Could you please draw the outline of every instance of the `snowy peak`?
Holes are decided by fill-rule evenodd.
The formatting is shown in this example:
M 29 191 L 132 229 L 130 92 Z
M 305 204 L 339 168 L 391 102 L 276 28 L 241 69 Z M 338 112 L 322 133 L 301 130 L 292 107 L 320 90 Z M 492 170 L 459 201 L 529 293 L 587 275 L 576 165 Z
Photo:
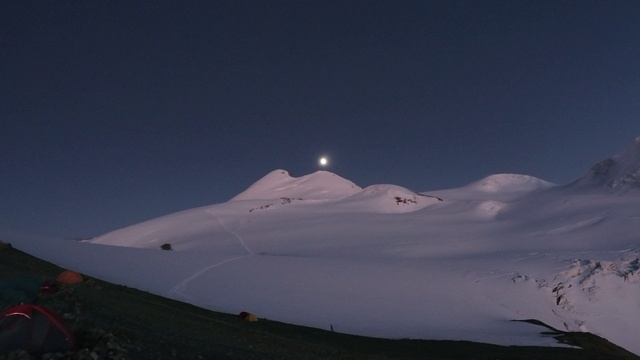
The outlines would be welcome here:
M 501 193 L 506 192 L 510 193 L 521 192 L 528 192 L 545 189 L 554 186 L 554 184 L 549 182 L 529 175 L 513 174 L 506 173 L 504 174 L 496 174 L 488 176 L 482 179 L 467 185 L 468 188 L 481 192 L 488 193 Z
M 582 187 L 587 186 L 602 186 L 614 190 L 619 190 L 640 189 L 640 137 L 636 137 L 633 143 L 623 152 L 601 161 L 597 163 L 590 169 L 586 175 L 576 181 L 573 185 Z
M 270 172 L 241 193 L 231 199 L 231 201 L 248 200 L 268 200 L 282 198 L 295 198 L 307 200 L 316 200 L 337 199 L 346 197 L 354 194 L 362 190 L 361 188 L 352 182 L 328 171 L 319 171 L 300 177 L 293 177 L 285 170 L 279 169 Z
M 443 201 L 442 199 L 433 196 L 416 193 L 403 187 L 389 184 L 378 184 L 369 186 L 357 193 L 343 200 L 340 205 L 352 210 L 379 213 L 404 213 L 416 211 Z

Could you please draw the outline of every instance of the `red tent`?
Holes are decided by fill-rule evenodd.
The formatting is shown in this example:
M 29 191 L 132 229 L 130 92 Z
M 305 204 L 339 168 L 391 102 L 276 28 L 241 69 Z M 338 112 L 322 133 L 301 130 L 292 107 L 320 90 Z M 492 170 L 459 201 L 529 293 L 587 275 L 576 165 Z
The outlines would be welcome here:
M 0 353 L 3 353 L 20 349 L 35 353 L 42 353 L 63 351 L 67 351 L 73 349 L 75 345 L 75 340 L 72 333 L 64 324 L 61 318 L 52 311 L 42 306 L 29 304 L 23 304 L 8 308 L 0 313 Z
M 78 273 L 73 271 L 67 270 L 61 273 L 57 276 L 56 281 L 62 284 L 67 285 L 72 285 L 80 283 L 83 281 L 83 276 Z

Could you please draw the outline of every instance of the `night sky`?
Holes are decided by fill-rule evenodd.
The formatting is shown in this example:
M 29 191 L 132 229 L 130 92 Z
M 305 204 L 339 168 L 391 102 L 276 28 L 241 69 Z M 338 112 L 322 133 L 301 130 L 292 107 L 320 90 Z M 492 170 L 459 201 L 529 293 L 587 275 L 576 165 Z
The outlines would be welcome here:
M 331 170 L 363 186 L 378 183 L 395 183 L 418 191 L 459 186 L 495 172 L 525 173 L 563 184 L 581 175 L 592 163 L 620 150 L 640 134 L 640 2 L 636 1 L 236 1 L 17 1 L 0 3 L 0 234 L 34 234 L 69 238 L 91 236 L 174 211 L 225 201 L 271 170 L 284 167 L 296 177 L 316 170 L 319 154 L 331 156 Z

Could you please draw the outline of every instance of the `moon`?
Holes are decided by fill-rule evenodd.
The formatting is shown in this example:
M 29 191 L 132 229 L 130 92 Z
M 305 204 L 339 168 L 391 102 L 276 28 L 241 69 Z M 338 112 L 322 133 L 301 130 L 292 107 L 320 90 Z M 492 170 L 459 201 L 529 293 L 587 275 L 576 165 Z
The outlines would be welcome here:
M 328 166 L 329 162 L 329 159 L 325 156 L 323 156 L 319 158 L 318 162 L 321 167 L 325 167 Z

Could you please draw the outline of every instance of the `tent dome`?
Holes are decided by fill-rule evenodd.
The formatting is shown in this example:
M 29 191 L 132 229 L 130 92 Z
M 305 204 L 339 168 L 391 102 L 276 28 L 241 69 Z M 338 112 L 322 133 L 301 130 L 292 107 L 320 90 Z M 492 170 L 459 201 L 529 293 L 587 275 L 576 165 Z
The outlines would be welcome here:
M 63 284 L 67 285 L 71 285 L 80 283 L 84 280 L 83 279 L 82 275 L 76 272 L 68 270 L 66 270 L 59 274 L 56 279 L 57 282 Z
M 75 346 L 75 340 L 73 334 L 64 324 L 61 318 L 52 311 L 42 306 L 29 304 L 21 304 L 7 309 L 0 313 L 0 353 L 6 353 L 15 350 L 24 350 L 33 353 L 45 353 L 72 350 Z

